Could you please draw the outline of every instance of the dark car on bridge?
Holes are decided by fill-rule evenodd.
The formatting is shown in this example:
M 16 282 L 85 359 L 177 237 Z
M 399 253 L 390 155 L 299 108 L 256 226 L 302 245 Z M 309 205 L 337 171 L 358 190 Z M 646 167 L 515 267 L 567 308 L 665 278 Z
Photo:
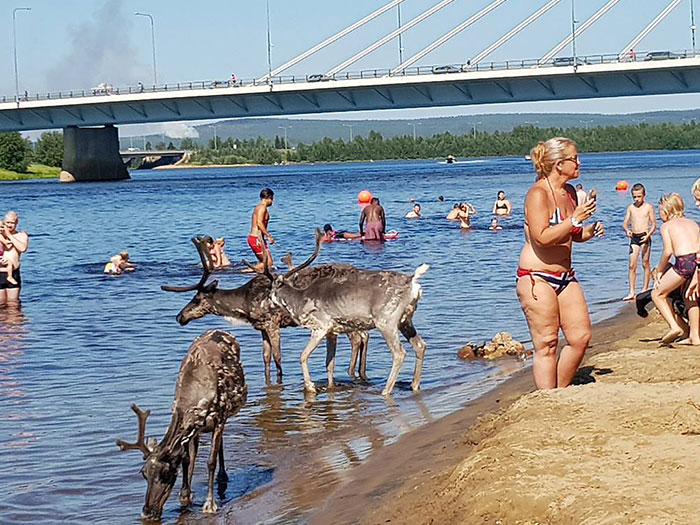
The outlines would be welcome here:
M 460 68 L 452 65 L 445 65 L 441 66 L 434 66 L 432 69 L 432 73 L 435 74 L 440 74 L 457 73 L 461 72 Z
M 324 74 L 311 74 L 306 77 L 307 82 L 318 82 L 334 80 L 333 76 L 329 76 Z
M 650 61 L 663 60 L 685 58 L 686 55 L 683 53 L 677 53 L 669 51 L 653 51 L 655 52 L 650 52 L 644 57 L 644 61 Z
M 574 65 L 578 66 L 587 64 L 587 62 L 584 58 L 578 57 L 574 58 L 574 57 L 569 56 L 567 57 L 558 57 L 553 60 L 553 66 L 557 67 L 570 66 L 574 66 Z

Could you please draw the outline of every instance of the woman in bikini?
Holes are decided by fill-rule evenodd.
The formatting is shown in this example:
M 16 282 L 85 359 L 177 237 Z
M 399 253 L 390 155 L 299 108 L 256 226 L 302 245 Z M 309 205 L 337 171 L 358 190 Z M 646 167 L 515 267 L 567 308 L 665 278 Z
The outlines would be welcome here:
M 659 263 L 652 273 L 655 285 L 651 295 L 654 303 L 669 327 L 669 331 L 661 340 L 662 344 L 669 344 L 683 335 L 684 331 L 673 312 L 669 297 L 674 290 L 689 283 L 696 273 L 696 254 L 700 245 L 700 229 L 695 221 L 684 217 L 684 202 L 678 193 L 671 193 L 662 197 L 659 204 L 659 213 L 663 223 L 660 230 L 663 243 L 663 250 Z M 697 301 L 689 301 L 686 297 L 686 306 L 690 325 L 689 342 L 694 345 L 700 344 L 699 321 L 699 311 Z M 672 254 L 675 259 L 673 265 L 669 264 Z
M 569 386 L 582 360 L 591 337 L 590 319 L 585 298 L 571 265 L 572 242 L 586 242 L 595 236 L 602 236 L 604 232 L 602 222 L 583 226 L 584 221 L 592 216 L 597 206 L 593 199 L 577 207 L 575 189 L 568 182 L 579 177 L 580 164 L 576 143 L 568 138 L 554 138 L 536 145 L 531 154 L 537 177 L 525 200 L 525 244 L 520 255 L 516 290 L 527 321 L 534 346 L 533 372 L 536 388 L 543 389 Z M 558 336 L 561 327 L 567 342 L 557 357 Z
M 511 215 L 512 211 L 512 206 L 509 200 L 507 200 L 505 192 L 502 190 L 497 193 L 497 199 L 494 203 L 492 214 L 499 216 L 507 216 Z

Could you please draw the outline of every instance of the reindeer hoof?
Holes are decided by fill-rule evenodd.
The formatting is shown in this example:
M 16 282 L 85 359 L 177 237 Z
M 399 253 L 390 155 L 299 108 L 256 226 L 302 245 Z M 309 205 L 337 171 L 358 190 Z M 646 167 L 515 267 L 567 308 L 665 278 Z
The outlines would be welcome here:
M 391 390 L 387 390 L 386 388 L 382 391 L 381 395 L 387 397 L 389 397 L 391 394 Z
M 305 384 L 305 391 L 308 393 L 312 394 L 316 394 L 317 392 L 317 390 L 315 384 L 312 382 Z
M 181 490 L 179 496 L 179 500 L 182 507 L 186 507 L 190 505 L 191 505 L 193 500 L 191 491 L 187 490 Z
M 212 513 L 212 514 L 217 512 L 218 508 L 216 504 L 213 499 L 214 498 L 207 498 L 203 506 L 202 512 L 207 513 Z

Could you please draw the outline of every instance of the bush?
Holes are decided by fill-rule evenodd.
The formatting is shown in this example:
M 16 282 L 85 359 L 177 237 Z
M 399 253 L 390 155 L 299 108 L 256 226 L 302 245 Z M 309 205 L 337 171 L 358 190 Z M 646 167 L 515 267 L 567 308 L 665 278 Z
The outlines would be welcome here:
M 52 131 L 52 132 L 43 133 L 34 146 L 33 158 L 33 162 L 47 166 L 60 167 L 62 166 L 64 150 L 63 136 L 61 132 Z
M 8 132 L 6 133 L 0 133 L 0 169 L 8 170 L 21 173 L 26 173 L 27 171 L 31 149 L 29 141 L 23 138 L 19 132 Z

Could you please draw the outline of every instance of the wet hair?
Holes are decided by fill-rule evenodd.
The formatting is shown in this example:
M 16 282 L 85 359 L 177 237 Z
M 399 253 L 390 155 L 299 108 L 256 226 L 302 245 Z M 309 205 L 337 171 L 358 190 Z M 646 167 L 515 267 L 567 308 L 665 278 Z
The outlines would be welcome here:
M 323 226 L 323 228 L 324 232 L 328 233 L 328 232 L 332 231 L 332 225 L 329 223 L 328 223 Z
M 124 250 L 120 252 L 119 255 L 123 260 L 128 261 L 129 259 L 129 255 L 128 251 Z
M 379 202 L 379 198 L 376 197 L 372 197 L 370 202 L 374 204 L 376 203 L 377 205 L 380 201 Z
M 208 235 L 205 235 L 203 239 L 205 243 L 209 244 L 213 244 L 213 242 L 214 242 L 212 237 Z
M 421 206 L 419 203 L 416 203 L 415 202 L 414 207 L 418 207 L 420 210 Z
M 581 190 L 583 189 L 583 185 L 579 183 L 575 186 L 576 190 Z
M 700 196 L 700 178 L 696 180 L 692 187 L 692 192 L 694 196 Z
M 644 185 L 640 183 L 637 183 L 633 185 L 631 189 L 631 192 L 638 191 L 642 191 L 646 196 L 646 193 Z
M 531 156 L 535 170 L 539 178 L 544 177 L 551 173 L 556 163 L 565 158 L 564 150 L 572 146 L 576 148 L 576 143 L 571 139 L 563 137 L 555 137 L 543 142 L 538 142 L 536 146 L 531 150 Z
M 260 193 L 260 199 L 273 199 L 274 197 L 274 193 L 272 189 L 268 188 L 264 188 Z
M 462 203 L 455 203 L 453 207 L 453 209 L 459 208 L 461 204 Z
M 659 209 L 664 212 L 667 221 L 676 218 L 684 217 L 684 203 L 682 197 L 676 193 L 669 193 L 662 197 L 659 202 Z

